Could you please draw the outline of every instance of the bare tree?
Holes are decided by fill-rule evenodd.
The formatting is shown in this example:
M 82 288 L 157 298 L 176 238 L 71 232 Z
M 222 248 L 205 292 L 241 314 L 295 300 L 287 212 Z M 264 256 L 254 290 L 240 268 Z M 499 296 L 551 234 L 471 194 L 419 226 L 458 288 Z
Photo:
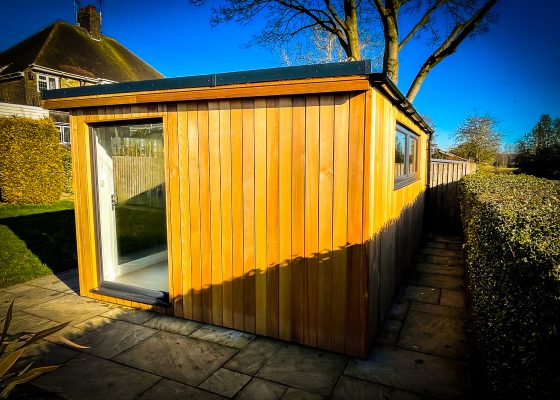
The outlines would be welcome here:
M 454 133 L 455 141 L 456 146 L 450 152 L 464 158 L 470 159 L 477 163 L 491 164 L 495 162 L 500 150 L 502 139 L 502 134 L 496 130 L 496 120 L 488 116 L 471 116 L 466 118 Z
M 290 50 L 301 48 L 301 44 L 290 48 L 289 44 L 299 39 L 316 40 L 318 32 L 330 47 L 321 47 L 320 43 L 315 43 L 315 49 L 303 51 L 302 61 L 310 60 L 327 62 L 335 59 L 360 60 L 366 52 L 375 61 L 376 57 L 369 54 L 382 53 L 383 72 L 394 82 L 398 84 L 400 51 L 412 40 L 424 37 L 434 49 L 419 69 L 407 93 L 407 99 L 412 102 L 429 72 L 444 59 L 454 53 L 464 40 L 477 34 L 486 32 L 491 21 L 491 10 L 498 0 L 226 0 L 224 5 L 213 7 L 212 23 L 236 22 L 249 25 L 258 15 L 266 24 L 250 43 L 284 49 L 284 58 L 291 55 Z M 407 14 L 417 19 L 403 37 L 399 36 L 402 15 Z M 336 42 L 345 57 L 332 57 L 337 53 L 331 46 Z M 207 0 L 190 0 L 190 4 L 203 5 Z

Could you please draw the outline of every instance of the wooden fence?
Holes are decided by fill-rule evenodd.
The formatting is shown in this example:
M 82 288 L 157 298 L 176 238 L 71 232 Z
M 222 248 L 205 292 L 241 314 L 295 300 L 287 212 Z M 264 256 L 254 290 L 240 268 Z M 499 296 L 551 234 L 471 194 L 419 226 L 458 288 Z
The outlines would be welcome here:
M 445 232 L 447 233 L 458 232 L 460 228 L 460 220 L 458 200 L 458 185 L 461 178 L 466 175 L 476 172 L 477 168 L 477 164 L 467 161 L 432 159 L 430 162 L 430 187 L 428 197 L 427 226 L 434 232 Z
M 154 207 L 163 207 L 165 199 L 163 198 L 165 175 L 163 157 L 144 157 L 122 156 L 113 156 L 113 165 L 115 185 L 115 190 L 120 202 L 124 204 L 125 201 L 134 203 L 137 197 L 137 202 Z

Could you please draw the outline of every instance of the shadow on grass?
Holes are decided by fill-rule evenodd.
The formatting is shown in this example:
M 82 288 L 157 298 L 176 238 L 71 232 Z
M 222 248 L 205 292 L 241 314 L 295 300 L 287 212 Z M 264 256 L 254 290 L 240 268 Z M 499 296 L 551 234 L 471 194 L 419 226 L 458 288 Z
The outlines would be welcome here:
M 77 267 L 77 252 L 75 232 L 75 226 L 74 209 L 51 212 L 15 217 L 3 218 L 0 223 L 6 226 L 26 244 L 27 248 L 54 272 L 63 271 L 72 268 Z

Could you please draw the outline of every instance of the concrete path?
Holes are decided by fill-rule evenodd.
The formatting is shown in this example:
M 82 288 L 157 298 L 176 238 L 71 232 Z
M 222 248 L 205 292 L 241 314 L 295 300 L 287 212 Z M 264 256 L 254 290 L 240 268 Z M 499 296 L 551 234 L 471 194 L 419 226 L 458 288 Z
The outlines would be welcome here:
M 459 241 L 446 237 L 433 237 L 418 258 L 417 270 L 398 295 L 368 358 L 363 360 L 270 339 L 228 329 L 121 307 L 76 296 L 78 283 L 75 271 L 42 278 L 20 285 L 0 290 L 0 312 L 5 313 L 10 301 L 15 297 L 15 315 L 10 331 L 41 330 L 58 322 L 73 321 L 64 335 L 89 348 L 79 352 L 51 341 L 45 341 L 29 349 L 18 365 L 36 359 L 35 366 L 61 364 L 61 368 L 34 381 L 35 387 L 68 399 L 220 399 L 225 398 L 266 400 L 271 399 L 457 399 L 467 397 L 468 377 L 464 331 L 465 310 L 464 305 L 463 268 Z

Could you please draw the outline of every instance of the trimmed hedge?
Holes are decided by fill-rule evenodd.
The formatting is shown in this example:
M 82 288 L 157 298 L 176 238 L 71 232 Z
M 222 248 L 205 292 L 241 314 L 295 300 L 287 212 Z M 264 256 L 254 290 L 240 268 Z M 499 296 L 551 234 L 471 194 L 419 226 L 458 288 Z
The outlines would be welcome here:
M 460 206 L 465 239 L 468 287 L 472 305 L 472 327 L 474 344 L 482 377 L 483 389 L 488 397 L 494 399 L 502 398 L 547 399 L 557 395 L 560 382 L 557 365 L 560 352 L 559 330 L 560 326 L 560 182 L 523 175 L 497 175 L 480 173 L 465 177 L 460 186 Z
M 0 194 L 2 201 L 15 204 L 48 204 L 59 200 L 64 182 L 64 177 L 59 145 L 59 133 L 52 120 L 48 119 L 37 120 L 19 117 L 0 117 Z
M 64 174 L 63 193 L 73 194 L 72 167 L 71 150 L 65 147 L 60 146 L 60 150 Z

